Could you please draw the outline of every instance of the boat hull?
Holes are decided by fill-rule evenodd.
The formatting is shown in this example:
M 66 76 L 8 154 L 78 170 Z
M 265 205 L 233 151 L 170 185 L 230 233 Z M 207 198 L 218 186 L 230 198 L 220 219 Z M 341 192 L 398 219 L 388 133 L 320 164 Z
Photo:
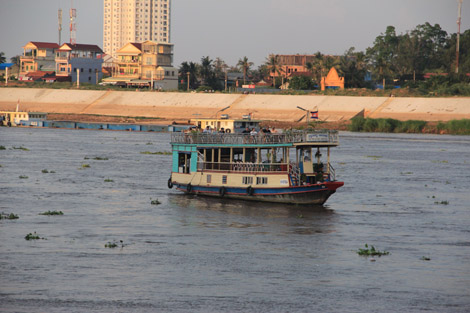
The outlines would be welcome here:
M 219 186 L 198 186 L 186 185 L 175 183 L 176 189 L 184 192 L 190 194 L 235 199 L 278 203 L 301 204 L 315 204 L 320 205 L 324 204 L 331 195 L 335 193 L 337 188 L 342 187 L 344 182 L 327 182 L 311 185 L 300 186 L 280 188 L 246 188 Z

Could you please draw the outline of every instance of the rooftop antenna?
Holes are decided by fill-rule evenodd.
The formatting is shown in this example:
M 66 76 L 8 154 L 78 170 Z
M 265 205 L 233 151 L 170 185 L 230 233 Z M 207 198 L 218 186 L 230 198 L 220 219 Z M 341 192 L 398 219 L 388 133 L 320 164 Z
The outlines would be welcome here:
M 62 24 L 62 10 L 63 9 L 59 8 L 58 13 L 58 26 L 59 42 L 58 41 L 60 47 L 61 44 L 61 40 Z
M 76 17 L 76 10 L 77 9 L 73 8 L 73 0 L 71 0 L 70 19 L 70 44 L 76 44 L 76 25 L 75 21 Z
M 458 74 L 459 70 L 459 55 L 460 37 L 461 18 L 461 13 L 462 1 L 464 0 L 457 0 L 459 1 L 458 10 L 458 17 L 457 22 L 458 28 L 456 46 L 456 64 L 455 73 Z

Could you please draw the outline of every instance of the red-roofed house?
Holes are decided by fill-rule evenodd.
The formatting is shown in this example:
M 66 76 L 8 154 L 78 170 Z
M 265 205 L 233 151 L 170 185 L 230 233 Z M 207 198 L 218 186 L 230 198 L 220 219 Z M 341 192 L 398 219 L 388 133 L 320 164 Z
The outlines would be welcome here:
M 55 66 L 56 75 L 58 78 L 69 77 L 72 82 L 76 82 L 78 76 L 80 83 L 86 83 L 97 84 L 102 77 L 102 68 L 103 58 L 102 60 L 103 51 L 97 45 L 81 44 L 75 44 L 65 43 L 56 51 Z
M 19 80 L 29 80 L 26 75 L 28 72 L 45 71 L 55 71 L 55 53 L 59 46 L 57 43 L 39 42 L 31 41 L 26 44 L 23 48 L 25 53 L 20 57 L 20 71 Z

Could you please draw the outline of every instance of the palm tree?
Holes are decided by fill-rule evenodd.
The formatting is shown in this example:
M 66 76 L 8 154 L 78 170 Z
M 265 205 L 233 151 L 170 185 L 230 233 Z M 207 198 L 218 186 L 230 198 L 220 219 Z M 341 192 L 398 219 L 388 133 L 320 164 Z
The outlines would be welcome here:
M 18 76 L 19 78 L 20 68 L 20 55 L 16 55 L 16 56 L 10 58 L 10 61 L 16 65 L 18 69 Z
M 220 79 L 221 78 L 225 75 L 225 70 L 228 66 L 226 64 L 221 58 L 217 57 L 214 62 L 214 68 L 216 76 L 216 77 Z
M 7 62 L 6 61 L 6 58 L 4 52 L 0 52 L 0 64 L 3 63 Z
M 183 62 L 180 67 L 179 72 L 181 80 L 186 81 L 186 84 L 188 84 L 188 72 L 189 74 L 189 84 L 190 88 L 195 89 L 197 84 L 197 64 L 193 62 Z
M 213 74 L 213 63 L 212 65 L 213 60 L 208 56 L 201 58 L 201 62 L 200 73 L 201 77 L 204 82 L 204 84 L 208 84 L 208 83 L 210 79 Z
M 269 70 L 273 77 L 273 87 L 275 87 L 275 75 L 277 72 L 280 76 L 281 70 L 279 63 L 279 56 L 277 55 L 272 54 L 267 58 L 266 63 L 266 64 Z
M 237 66 L 241 68 L 243 70 L 244 78 L 244 84 L 246 84 L 246 75 L 250 67 L 253 66 L 254 63 L 253 62 L 249 62 L 247 57 L 245 56 L 244 55 L 243 59 L 239 59 Z

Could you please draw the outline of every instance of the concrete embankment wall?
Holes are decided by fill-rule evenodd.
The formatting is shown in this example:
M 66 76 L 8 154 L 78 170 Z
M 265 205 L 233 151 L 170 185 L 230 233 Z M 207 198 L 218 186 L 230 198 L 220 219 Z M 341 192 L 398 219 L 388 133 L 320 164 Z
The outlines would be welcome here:
M 91 114 L 128 116 L 134 116 L 157 117 L 176 120 L 185 120 L 197 117 L 214 117 L 219 110 L 231 106 L 222 113 L 235 117 L 250 113 L 256 118 L 268 120 L 291 121 L 298 120 L 304 113 L 297 106 L 312 110 L 319 109 L 320 120 L 335 121 L 349 119 L 358 114 L 376 118 L 383 117 L 389 117 L 402 120 L 417 119 L 431 121 L 470 118 L 470 98 L 413 98 L 326 96 L 256 95 L 188 93 L 164 92 L 108 91 L 100 91 L 12 88 L 0 88 L 0 110 L 14 110 L 19 99 L 21 110 L 55 113 Z

